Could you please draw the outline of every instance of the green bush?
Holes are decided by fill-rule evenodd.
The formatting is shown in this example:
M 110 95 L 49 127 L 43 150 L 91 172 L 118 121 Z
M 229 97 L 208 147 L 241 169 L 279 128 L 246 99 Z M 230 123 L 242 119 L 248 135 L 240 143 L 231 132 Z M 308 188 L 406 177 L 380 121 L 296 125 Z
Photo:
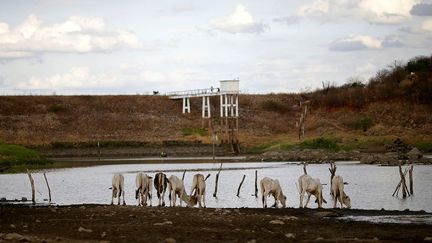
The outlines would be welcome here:
M 60 104 L 54 104 L 52 105 L 48 108 L 49 113 L 50 112 L 55 113 L 65 112 L 67 109 L 66 107 Z
M 336 139 L 334 139 L 321 137 L 319 138 L 314 139 L 310 140 L 307 140 L 303 141 L 298 144 L 298 147 L 304 149 L 323 149 L 327 150 L 336 151 L 340 149 Z
M 182 131 L 183 136 L 188 136 L 192 135 L 197 134 L 201 136 L 206 136 L 208 135 L 208 131 L 206 129 L 202 128 L 183 128 Z
M 37 151 L 19 145 L 0 143 L 0 167 L 9 167 L 17 165 L 22 165 L 24 164 L 29 165 L 33 165 L 46 164 L 47 162 L 44 157 Z
M 368 117 L 362 117 L 352 122 L 352 127 L 355 129 L 366 131 L 374 125 L 374 122 L 372 118 Z

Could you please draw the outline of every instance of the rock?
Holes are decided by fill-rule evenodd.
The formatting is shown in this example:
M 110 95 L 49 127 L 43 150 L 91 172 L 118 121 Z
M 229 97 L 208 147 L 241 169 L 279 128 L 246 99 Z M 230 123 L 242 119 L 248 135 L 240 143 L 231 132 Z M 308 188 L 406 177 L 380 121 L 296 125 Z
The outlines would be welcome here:
M 294 233 L 288 233 L 284 235 L 286 236 L 285 237 L 289 239 L 295 239 L 296 238 Z
M 427 241 L 432 241 L 432 237 L 426 237 L 422 240 Z
M 373 240 L 375 241 L 379 241 L 379 238 L 378 237 L 374 237 Z
M 170 225 L 174 224 L 172 222 L 172 221 L 166 221 L 162 223 L 156 223 L 153 225 L 157 226 Z
M 84 206 L 80 206 L 79 209 L 86 209 L 86 207 Z
M 322 237 L 318 237 L 314 240 L 316 241 L 320 241 L 325 239 Z
M 343 214 L 333 211 L 321 211 L 323 212 L 319 212 L 315 213 L 316 216 L 321 217 L 339 217 L 343 215 Z
M 415 161 L 422 158 L 423 156 L 423 155 L 419 149 L 415 147 L 411 149 L 407 154 L 407 155 L 410 160 L 415 160 Z
M 92 230 L 91 229 L 87 229 L 83 227 L 79 227 L 78 230 L 80 232 L 92 233 Z
M 39 223 L 42 222 L 38 219 L 35 220 L 36 223 Z
M 23 197 L 22 196 L 21 201 L 25 202 L 29 200 L 25 197 Z
M 167 238 L 163 241 L 166 243 L 176 243 L 176 240 L 173 238 Z
M 391 153 L 380 154 L 366 155 L 361 157 L 360 162 L 363 164 L 372 164 L 391 165 L 399 165 L 400 163 L 398 158 L 398 154 L 393 152 L 389 152 Z
M 102 232 L 101 237 L 104 238 L 105 238 L 107 234 L 105 233 L 107 232 Z
M 10 224 L 10 228 L 15 228 L 17 227 L 13 224 Z
M 252 240 L 248 240 L 247 243 L 256 243 L 257 242 L 256 239 L 250 239 Z
M 6 240 L 21 241 L 23 240 L 23 242 L 29 242 L 29 239 L 28 238 L 23 236 L 23 235 L 16 233 L 9 233 L 4 236 L 5 241 Z
M 281 220 L 276 220 L 278 219 L 274 220 L 273 220 L 268 223 L 273 224 L 284 225 L 284 222 Z
M 57 236 L 56 238 L 55 236 L 55 241 L 61 241 L 61 238 Z
M 294 216 L 284 216 L 279 218 L 283 220 L 287 220 L 291 221 L 292 220 L 293 221 L 298 220 L 298 217 Z
M 0 201 L 4 201 L 8 200 L 4 197 L 2 197 L 1 199 L 0 197 Z

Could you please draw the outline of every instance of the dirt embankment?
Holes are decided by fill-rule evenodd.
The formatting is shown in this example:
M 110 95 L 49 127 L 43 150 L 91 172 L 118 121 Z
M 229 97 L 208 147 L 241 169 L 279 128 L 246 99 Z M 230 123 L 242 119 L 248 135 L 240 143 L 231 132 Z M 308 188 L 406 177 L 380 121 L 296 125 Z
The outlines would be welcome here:
M 14 143 L 30 146 L 44 146 L 59 142 L 68 142 L 73 143 L 103 141 L 136 141 L 162 144 L 167 141 L 199 141 L 205 144 L 211 144 L 211 134 L 205 130 L 200 130 L 203 124 L 201 117 L 201 100 L 197 98 L 191 100 L 192 113 L 182 114 L 181 101 L 171 100 L 165 96 L 132 96 L 24 96 L 18 97 L 4 96 L 0 97 L 0 140 L 9 143 Z M 316 107 L 309 107 L 306 117 L 306 138 L 325 136 L 341 137 L 344 143 L 351 142 L 361 149 L 363 140 L 394 140 L 397 136 L 410 143 L 432 141 L 432 106 L 410 103 L 402 101 L 373 102 L 360 109 L 349 108 L 327 109 Z M 248 148 L 268 142 L 298 142 L 298 128 L 296 124 L 300 118 L 299 95 L 293 94 L 245 95 L 240 95 L 239 134 L 240 143 L 243 148 Z M 219 97 L 212 97 L 211 102 L 215 130 L 219 132 Z M 369 125 L 367 132 L 361 129 L 361 125 Z
M 206 209 L 170 207 L 159 208 L 155 207 L 85 205 L 54 207 L 24 207 L 4 205 L 0 208 L 0 239 L 10 239 L 14 241 L 53 242 L 66 242 L 70 241 L 85 242 L 186 242 L 249 242 L 317 241 L 338 242 L 354 241 L 367 242 L 416 242 L 431 239 L 432 225 L 422 224 L 375 224 L 364 222 L 341 221 L 340 216 L 415 215 L 426 213 L 411 212 L 351 210 L 307 209 Z

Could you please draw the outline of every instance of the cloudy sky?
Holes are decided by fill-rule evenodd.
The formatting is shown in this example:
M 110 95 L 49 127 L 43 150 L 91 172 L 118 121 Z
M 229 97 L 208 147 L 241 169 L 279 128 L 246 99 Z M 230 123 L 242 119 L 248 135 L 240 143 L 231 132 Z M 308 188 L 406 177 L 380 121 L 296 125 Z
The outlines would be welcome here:
M 432 55 L 432 0 L 266 0 L 243 1 L 221 0 L 217 1 L 165 0 L 152 1 L 84 0 L 2 0 L 0 6 L 0 95 L 13 94 L 128 94 L 146 93 L 157 89 L 162 93 L 172 91 L 204 88 L 218 86 L 218 80 L 240 78 L 242 92 L 255 93 L 282 92 L 297 92 L 322 87 L 322 80 L 342 84 L 353 77 L 367 81 L 375 72 L 396 60 L 405 61 L 417 55 Z

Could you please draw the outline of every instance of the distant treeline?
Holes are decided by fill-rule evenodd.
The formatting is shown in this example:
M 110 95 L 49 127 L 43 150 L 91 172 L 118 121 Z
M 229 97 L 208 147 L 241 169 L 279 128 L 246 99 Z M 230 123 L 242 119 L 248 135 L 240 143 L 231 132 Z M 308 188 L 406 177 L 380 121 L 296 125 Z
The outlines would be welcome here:
M 357 79 L 353 79 L 341 86 L 336 86 L 328 82 L 323 82 L 323 88 L 315 91 L 304 94 L 307 98 L 311 100 L 313 106 L 318 107 L 337 108 L 341 107 L 362 108 L 366 105 L 372 102 L 383 101 L 400 100 L 422 104 L 432 104 L 432 56 L 419 56 L 412 59 L 404 64 L 396 62 L 381 70 L 365 84 Z

